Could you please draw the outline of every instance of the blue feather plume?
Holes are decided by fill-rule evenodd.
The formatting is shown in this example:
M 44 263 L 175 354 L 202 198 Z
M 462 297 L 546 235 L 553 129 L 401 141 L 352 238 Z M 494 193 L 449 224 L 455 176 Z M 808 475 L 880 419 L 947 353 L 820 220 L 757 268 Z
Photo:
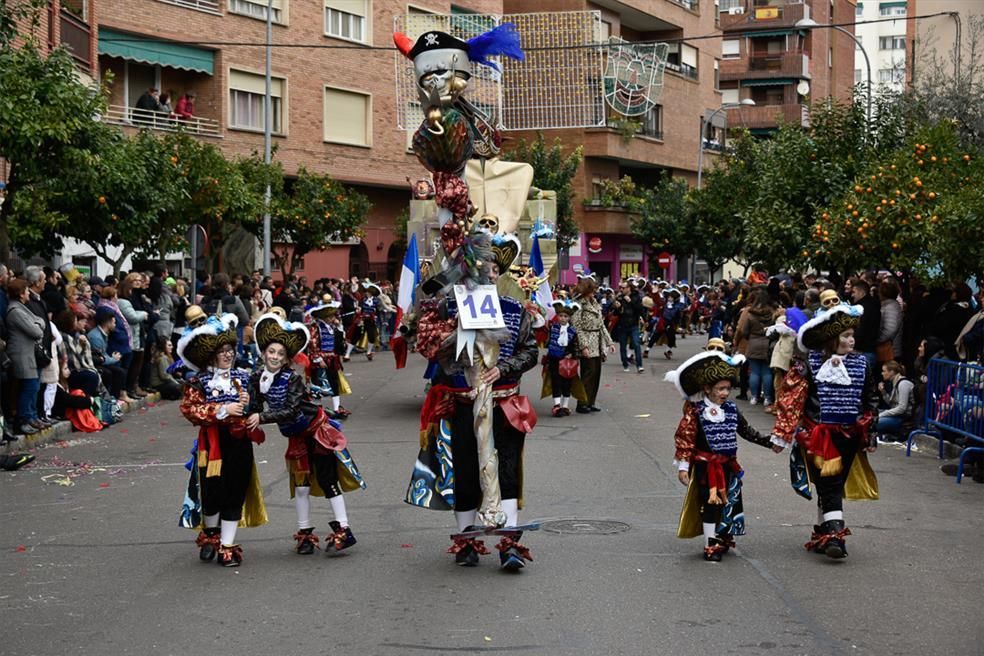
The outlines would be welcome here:
M 494 56 L 506 56 L 518 60 L 523 60 L 525 56 L 521 46 L 520 36 L 516 29 L 516 25 L 512 23 L 504 23 L 495 28 L 468 40 L 468 55 L 471 62 L 488 66 L 500 72 L 500 67 L 486 58 Z

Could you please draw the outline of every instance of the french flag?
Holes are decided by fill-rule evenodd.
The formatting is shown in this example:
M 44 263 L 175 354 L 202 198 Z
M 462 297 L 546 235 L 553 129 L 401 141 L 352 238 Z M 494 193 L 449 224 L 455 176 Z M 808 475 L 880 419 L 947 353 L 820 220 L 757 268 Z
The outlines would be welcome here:
M 392 339 L 390 345 L 396 359 L 396 369 L 405 368 L 407 353 L 406 340 L 398 330 L 403 324 L 403 317 L 410 312 L 414 305 L 415 291 L 420 282 L 420 274 L 419 259 L 416 234 L 411 234 L 410 239 L 401 270 L 397 300 L 397 313 L 396 324 L 397 330 Z
M 534 294 L 534 298 L 537 303 L 544 308 L 546 320 L 549 321 L 554 317 L 553 300 L 549 277 L 548 275 L 540 285 Z M 538 278 L 545 276 L 545 268 L 543 263 L 539 245 L 538 237 L 534 234 L 530 257 L 529 264 Z

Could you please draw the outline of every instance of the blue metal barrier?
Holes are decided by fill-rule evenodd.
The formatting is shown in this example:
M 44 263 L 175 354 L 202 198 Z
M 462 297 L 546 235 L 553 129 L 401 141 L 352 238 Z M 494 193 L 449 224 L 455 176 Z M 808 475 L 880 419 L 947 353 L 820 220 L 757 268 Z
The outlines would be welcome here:
M 919 434 L 929 435 L 939 440 L 939 458 L 943 458 L 944 431 L 966 437 L 966 443 L 960 454 L 956 479 L 957 484 L 961 482 L 966 456 L 975 453 L 984 453 L 984 366 L 934 358 L 930 362 L 928 367 L 923 416 L 923 425 L 910 433 L 907 442 L 906 455 L 910 455 L 913 438 Z

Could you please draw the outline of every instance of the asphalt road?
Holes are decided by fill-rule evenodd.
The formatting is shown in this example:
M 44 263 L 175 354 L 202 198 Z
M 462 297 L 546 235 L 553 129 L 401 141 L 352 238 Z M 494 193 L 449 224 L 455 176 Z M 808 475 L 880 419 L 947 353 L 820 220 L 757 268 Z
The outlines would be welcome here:
M 347 367 L 355 394 L 344 403 L 355 412 L 344 429 L 369 488 L 347 495 L 350 521 L 359 543 L 345 554 L 301 557 L 292 552 L 295 517 L 282 460 L 285 443 L 274 430 L 256 451 L 271 523 L 239 532 L 246 562 L 236 570 L 198 562 L 193 532 L 175 526 L 187 475 L 183 465 L 195 433 L 171 403 L 145 409 L 101 433 L 38 448 L 35 466 L 0 477 L 0 654 L 352 654 L 501 653 L 558 654 L 984 654 L 983 571 L 980 555 L 984 487 L 967 480 L 959 486 L 939 472 L 929 452 L 906 458 L 898 447 L 882 447 L 872 460 L 881 483 L 882 501 L 847 504 L 850 557 L 838 562 L 803 551 L 816 511 L 789 488 L 786 456 L 742 442 L 748 533 L 720 565 L 702 561 L 700 540 L 679 540 L 674 535 L 684 490 L 675 479 L 672 437 L 682 402 L 662 376 L 672 363 L 650 359 L 645 374 L 624 374 L 616 361 L 605 365 L 599 402 L 606 412 L 550 418 L 548 401 L 535 401 L 541 420 L 526 444 L 526 520 L 573 520 L 524 537 L 536 560 L 518 576 L 499 571 L 495 552 L 474 569 L 458 568 L 447 553 L 452 515 L 413 508 L 401 502 L 417 450 L 423 362 L 411 355 L 409 368 L 395 372 L 388 353 L 371 362 L 358 357 Z M 323 533 L 329 518 L 327 501 L 315 498 L 315 523 Z M 767 431 L 772 418 L 741 403 L 754 426 Z M 538 397 L 539 372 L 527 374 L 526 393 Z M 683 340 L 676 365 L 703 341 Z

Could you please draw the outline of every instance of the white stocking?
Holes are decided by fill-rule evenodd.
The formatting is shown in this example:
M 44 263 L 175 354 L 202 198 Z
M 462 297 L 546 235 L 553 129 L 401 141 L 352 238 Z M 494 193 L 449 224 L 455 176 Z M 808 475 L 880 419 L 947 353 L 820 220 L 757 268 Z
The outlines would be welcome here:
M 221 544 L 224 546 L 231 546 L 235 544 L 235 541 L 238 524 L 238 520 L 221 520 Z
M 297 514 L 297 524 L 299 530 L 312 528 L 310 517 L 310 487 L 305 487 L 297 486 L 295 489 L 295 506 Z
M 43 402 L 43 414 L 45 418 L 50 417 L 54 402 L 56 397 L 57 385 L 55 384 L 46 384 L 44 391 Z
M 470 511 L 461 511 L 463 512 L 455 511 L 454 513 L 459 532 L 463 532 L 470 526 L 475 525 L 476 521 L 476 513 L 475 509 Z
M 205 528 L 215 528 L 219 526 L 219 519 L 220 515 L 217 513 L 213 515 L 207 515 L 203 517 L 203 521 Z
M 329 499 L 336 521 L 344 528 L 349 526 L 345 503 L 342 495 L 337 495 Z
M 505 525 L 507 527 L 513 527 L 518 525 L 518 499 L 503 499 L 501 502 L 501 508 L 507 517 Z
M 336 412 L 339 410 L 340 406 L 340 397 L 338 396 L 332 396 L 331 399 L 332 403 L 333 411 Z
M 824 522 L 834 520 L 843 520 L 843 511 L 831 511 L 823 514 L 822 518 Z
M 710 546 L 710 538 L 716 538 L 717 534 L 716 531 L 716 525 L 713 523 L 702 523 L 702 527 L 705 540 L 705 546 Z

